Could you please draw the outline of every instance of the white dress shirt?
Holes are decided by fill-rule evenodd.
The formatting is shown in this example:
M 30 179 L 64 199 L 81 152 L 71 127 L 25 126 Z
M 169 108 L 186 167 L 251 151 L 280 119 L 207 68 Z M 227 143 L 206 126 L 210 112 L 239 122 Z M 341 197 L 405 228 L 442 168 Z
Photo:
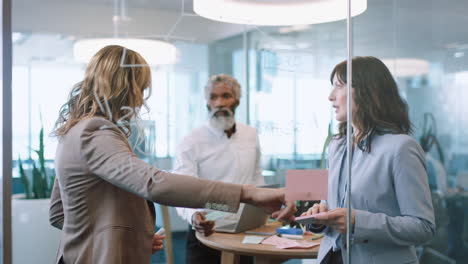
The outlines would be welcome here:
M 182 140 L 177 150 L 173 172 L 186 175 L 207 179 L 240 184 L 262 185 L 264 182 L 261 172 L 261 153 L 257 133 L 255 128 L 240 123 L 236 123 L 236 130 L 229 139 L 225 132 L 215 129 L 209 123 L 194 130 Z M 178 214 L 184 219 L 191 223 L 192 215 L 197 211 L 208 211 L 204 209 L 177 208 Z

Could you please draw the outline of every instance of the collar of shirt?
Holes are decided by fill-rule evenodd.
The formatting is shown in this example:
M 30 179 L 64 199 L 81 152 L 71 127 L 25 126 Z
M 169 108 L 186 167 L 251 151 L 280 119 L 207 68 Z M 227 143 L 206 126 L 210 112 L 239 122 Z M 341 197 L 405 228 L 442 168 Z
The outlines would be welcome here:
M 211 122 L 207 122 L 207 124 L 206 124 L 209 129 L 216 137 L 220 138 L 225 137 L 227 138 L 226 132 L 215 128 L 209 123 Z M 236 123 L 235 123 L 233 128 L 233 132 L 231 136 L 231 139 L 234 136 L 237 130 L 236 127 Z

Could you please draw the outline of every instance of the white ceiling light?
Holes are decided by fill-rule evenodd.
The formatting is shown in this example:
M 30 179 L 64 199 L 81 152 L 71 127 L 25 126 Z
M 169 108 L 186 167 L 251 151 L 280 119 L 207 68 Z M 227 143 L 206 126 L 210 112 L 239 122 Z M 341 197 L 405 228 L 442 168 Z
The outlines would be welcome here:
M 193 0 L 194 13 L 206 18 L 223 22 L 240 24 L 261 25 L 275 26 L 284 25 L 301 25 L 322 23 L 340 20 L 347 17 L 347 0 Z M 351 15 L 354 16 L 361 14 L 367 9 L 367 0 L 353 0 L 351 7 L 352 8 Z
M 114 9 L 113 24 L 114 38 L 101 38 L 85 39 L 76 41 L 73 48 L 74 56 L 76 61 L 88 63 L 95 54 L 101 49 L 109 45 L 119 45 L 137 52 L 144 58 L 149 65 L 155 65 L 174 64 L 177 60 L 177 48 L 172 44 L 164 41 L 133 38 L 118 38 L 118 26 L 131 20 L 126 13 L 126 0 L 114 0 Z M 121 66 L 125 66 L 129 67 L 136 66 L 145 66 L 143 65 L 126 65 L 124 62 L 126 58 L 122 57 Z
M 146 60 L 149 65 L 155 65 L 174 64 L 177 60 L 177 48 L 173 45 L 167 42 L 155 40 L 140 39 L 112 38 L 97 38 L 95 39 L 85 39 L 75 42 L 73 50 L 75 59 L 80 62 L 89 62 L 92 57 L 102 48 L 109 45 L 119 45 L 137 52 Z
M 412 58 L 396 58 L 394 59 L 382 59 L 382 61 L 389 69 L 392 74 L 396 77 L 408 77 L 417 76 L 429 73 L 429 62 L 425 60 Z

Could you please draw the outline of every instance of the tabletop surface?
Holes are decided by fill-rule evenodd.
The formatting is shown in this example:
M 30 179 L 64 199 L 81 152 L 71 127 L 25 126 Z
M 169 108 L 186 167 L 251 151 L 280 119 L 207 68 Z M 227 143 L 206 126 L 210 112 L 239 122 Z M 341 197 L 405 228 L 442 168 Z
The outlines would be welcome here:
M 245 255 L 256 256 L 271 256 L 291 258 L 316 258 L 319 248 L 319 246 L 307 249 L 279 249 L 272 245 L 254 244 L 241 244 L 246 234 L 242 233 L 234 234 L 216 232 L 210 236 L 207 237 L 200 233 L 196 232 L 197 239 L 205 245 L 218 250 Z M 275 233 L 276 228 L 280 227 L 280 223 L 267 223 L 266 225 L 249 231 L 262 232 Z M 304 235 L 305 240 L 312 242 L 321 242 L 321 239 L 311 240 L 312 235 Z

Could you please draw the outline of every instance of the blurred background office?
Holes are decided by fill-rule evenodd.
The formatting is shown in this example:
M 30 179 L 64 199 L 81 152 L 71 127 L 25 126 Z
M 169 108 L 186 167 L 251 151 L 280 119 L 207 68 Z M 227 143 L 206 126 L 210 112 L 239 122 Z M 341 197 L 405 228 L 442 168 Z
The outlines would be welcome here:
M 243 97 L 235 115 L 239 121 L 257 128 L 262 149 L 264 182 L 284 184 L 284 174 L 287 169 L 318 168 L 323 165 L 324 145 L 328 136 L 336 131 L 328 96 L 331 88 L 329 74 L 335 64 L 346 59 L 347 38 L 346 21 L 342 20 L 304 25 L 274 26 L 260 26 L 228 23 L 205 18 L 193 12 L 193 0 L 13 0 L 12 4 L 13 56 L 12 80 L 13 100 L 13 263 L 26 263 L 22 252 L 29 251 L 54 256 L 58 235 L 37 225 L 44 224 L 31 212 L 44 213 L 40 206 L 48 205 L 47 200 L 34 199 L 34 205 L 26 205 L 18 197 L 27 190 L 33 198 L 41 198 L 37 188 L 25 187 L 24 178 L 39 174 L 48 179 L 44 186 L 51 183 L 56 139 L 49 137 L 59 110 L 73 84 L 82 79 L 89 45 L 82 41 L 106 38 L 135 38 L 155 41 L 146 45 L 148 56 L 155 56 L 155 63 L 151 62 L 153 80 L 151 96 L 147 104 L 150 111 L 142 109 L 144 140 L 136 144 L 143 158 L 161 168 L 170 170 L 176 146 L 186 133 L 205 122 L 207 117 L 203 88 L 210 75 L 224 73 L 234 76 L 242 84 Z M 353 55 L 372 55 L 384 60 L 396 79 L 403 97 L 409 102 L 411 120 L 415 126 L 414 136 L 425 149 L 438 230 L 434 240 L 418 248 L 421 263 L 468 263 L 468 133 L 468 15 L 468 2 L 461 0 L 444 1 L 434 0 L 367 0 L 367 9 L 354 17 Z M 176 251 L 183 250 L 186 225 L 170 207 L 169 216 Z M 164 263 L 173 258 L 174 263 L 184 263 L 183 254 L 170 257 L 162 251 L 153 257 L 153 263 Z M 22 240 L 23 233 L 39 239 L 35 242 Z M 159 212 L 157 225 L 162 226 L 163 220 Z M 49 191 L 44 187 L 44 198 Z

